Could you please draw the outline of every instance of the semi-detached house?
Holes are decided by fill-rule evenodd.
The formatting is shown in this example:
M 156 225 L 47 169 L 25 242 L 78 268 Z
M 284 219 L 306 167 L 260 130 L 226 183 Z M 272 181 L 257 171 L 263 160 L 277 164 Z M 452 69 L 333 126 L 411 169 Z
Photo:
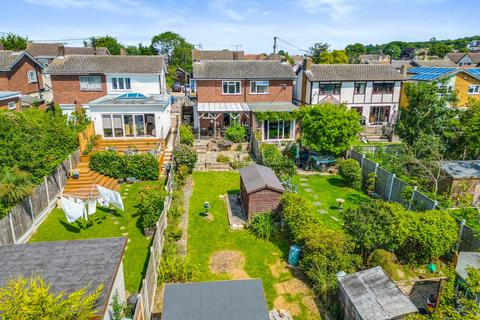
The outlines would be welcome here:
M 293 83 L 295 76 L 291 65 L 276 61 L 216 60 L 214 61 L 202 61 L 193 63 L 193 77 L 197 98 L 197 103 L 194 107 L 194 127 L 198 135 L 204 137 L 213 136 L 217 137 L 223 135 L 226 129 L 230 126 L 237 123 L 245 127 L 249 135 L 255 131 L 259 132 L 263 141 L 293 140 L 295 136 L 295 120 L 270 120 L 258 121 L 254 118 L 256 113 L 269 111 L 290 112 L 298 108 L 292 103 L 293 93 Z
M 117 56 L 74 55 L 56 58 L 46 69 L 46 73 L 50 75 L 54 96 L 54 100 L 66 114 L 71 114 L 75 111 L 84 113 L 94 124 L 96 134 L 100 135 L 105 139 L 119 139 L 152 138 L 165 139 L 170 129 L 171 97 L 167 94 L 165 80 L 166 66 L 162 56 Z
M 306 59 L 302 67 L 298 72 L 295 90 L 295 102 L 301 105 L 313 105 L 325 103 L 346 104 L 349 108 L 357 111 L 362 117 L 367 127 L 374 127 L 392 124 L 397 120 L 402 84 L 404 76 L 391 65 L 383 64 L 353 64 L 343 65 L 311 64 L 310 60 Z

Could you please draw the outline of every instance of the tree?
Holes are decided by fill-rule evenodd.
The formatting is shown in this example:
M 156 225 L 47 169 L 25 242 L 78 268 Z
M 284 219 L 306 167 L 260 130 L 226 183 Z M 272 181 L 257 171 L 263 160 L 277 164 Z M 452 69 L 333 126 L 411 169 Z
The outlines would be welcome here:
M 182 165 L 186 165 L 189 169 L 189 173 L 193 172 L 193 170 L 197 161 L 197 153 L 195 149 L 191 146 L 184 144 L 180 144 L 174 148 L 174 158 L 176 167 L 180 167 Z
M 309 54 L 312 59 L 313 63 L 321 63 L 320 60 L 321 54 L 325 52 L 328 52 L 330 45 L 326 43 L 316 43 L 311 47 L 309 49 Z
M 401 54 L 402 50 L 399 45 L 398 45 L 394 43 L 390 43 L 384 48 L 383 53 L 389 55 L 390 55 L 391 59 L 399 59 Z
M 416 141 L 412 144 L 403 144 L 400 151 L 404 169 L 410 175 L 415 176 L 420 183 L 433 191 L 435 199 L 437 195 L 440 181 L 446 176 L 442 168 L 442 163 L 444 162 L 445 152 L 445 145 L 439 136 L 435 135 L 430 135 L 420 132 Z
M 17 35 L 13 33 L 9 33 L 5 35 L 3 35 L 0 39 L 0 43 L 4 45 L 3 46 L 5 50 L 25 50 L 27 45 L 28 38 Z
M 175 49 L 187 41 L 180 35 L 171 31 L 167 31 L 160 34 L 156 35 L 152 38 L 151 43 L 152 47 L 156 50 L 158 54 L 162 54 L 168 56 L 166 57 L 171 58 L 174 50 Z
M 348 57 L 348 62 L 356 64 L 360 62 L 360 58 L 359 60 L 360 55 L 366 54 L 367 50 L 363 44 L 359 43 L 354 43 L 356 44 L 350 44 L 345 47 L 345 51 Z
M 98 299 L 103 290 L 103 286 L 99 286 L 93 293 L 88 294 L 86 288 L 81 289 L 66 296 L 62 293 L 56 293 L 52 292 L 50 285 L 44 282 L 42 278 L 38 276 L 32 276 L 29 278 L 20 277 L 8 280 L 4 287 L 0 287 L 0 312 L 3 320 L 14 320 L 18 319 L 27 320 L 35 320 L 39 319 L 46 320 L 85 320 L 90 319 L 96 315 L 96 309 L 98 305 Z
M 458 136 L 457 143 L 453 144 L 456 148 L 457 156 L 463 159 L 480 159 L 480 101 L 471 99 L 468 103 L 466 111 L 461 111 L 459 115 L 458 126 Z
M 352 158 L 341 160 L 338 164 L 338 172 L 348 186 L 356 189 L 360 189 L 362 181 L 362 171 L 360 166 L 358 162 Z
M 121 52 L 121 48 L 123 48 L 123 45 L 118 42 L 117 38 L 108 35 L 104 36 L 98 38 L 92 37 L 90 41 L 89 46 L 94 47 L 106 47 L 112 55 L 120 55 Z
M 452 47 L 443 43 L 434 43 L 429 50 L 429 55 L 433 56 L 437 56 L 441 58 L 442 58 L 448 53 L 452 51 Z
M 407 47 L 402 50 L 400 55 L 400 59 L 407 60 L 411 60 L 415 58 L 415 48 L 409 47 Z
M 411 84 L 406 84 L 406 94 L 408 101 L 408 105 L 406 109 L 402 110 L 400 120 L 396 128 L 399 135 L 403 140 L 409 144 L 413 144 L 422 132 L 429 135 L 443 136 L 455 115 L 456 110 L 449 108 L 449 104 L 455 104 L 456 100 L 456 96 L 455 92 L 447 90 L 445 83 L 423 82 Z
M 397 249 L 403 241 L 402 231 L 397 228 L 400 225 L 399 220 L 405 210 L 400 204 L 377 200 L 362 204 L 358 207 L 352 207 L 347 209 L 341 214 L 344 222 L 343 228 L 347 234 L 349 234 L 357 245 L 365 264 L 368 258 L 374 250 L 381 249 L 389 251 L 393 251 Z
M 333 64 L 344 64 L 348 63 L 348 57 L 345 51 L 346 50 L 334 50 L 331 52 Z
M 155 49 L 151 46 L 145 46 L 141 43 L 139 43 L 138 46 L 136 46 L 132 45 L 127 47 L 126 50 L 127 55 L 154 55 L 156 54 Z
M 323 104 L 301 109 L 300 113 L 302 133 L 302 143 L 313 151 L 337 155 L 348 149 L 351 143 L 362 129 L 359 123 L 360 117 L 356 111 L 350 110 L 344 105 L 327 104 Z

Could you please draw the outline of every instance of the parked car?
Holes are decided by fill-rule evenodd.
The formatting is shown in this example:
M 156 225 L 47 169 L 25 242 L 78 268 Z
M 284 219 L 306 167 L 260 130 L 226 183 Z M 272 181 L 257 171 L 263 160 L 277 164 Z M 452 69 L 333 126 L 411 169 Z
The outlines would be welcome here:
M 176 81 L 172 86 L 172 92 L 181 92 L 181 86 L 180 82 Z

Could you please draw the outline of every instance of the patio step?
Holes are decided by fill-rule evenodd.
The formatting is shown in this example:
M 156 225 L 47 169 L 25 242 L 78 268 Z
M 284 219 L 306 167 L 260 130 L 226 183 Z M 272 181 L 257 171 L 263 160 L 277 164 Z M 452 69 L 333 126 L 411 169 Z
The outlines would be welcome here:
M 93 151 L 104 151 L 109 147 L 113 147 L 119 152 L 123 152 L 133 146 L 141 153 L 147 152 L 153 150 L 155 150 L 160 142 L 160 139 L 154 138 L 147 138 L 143 139 L 102 139 L 98 141 Z

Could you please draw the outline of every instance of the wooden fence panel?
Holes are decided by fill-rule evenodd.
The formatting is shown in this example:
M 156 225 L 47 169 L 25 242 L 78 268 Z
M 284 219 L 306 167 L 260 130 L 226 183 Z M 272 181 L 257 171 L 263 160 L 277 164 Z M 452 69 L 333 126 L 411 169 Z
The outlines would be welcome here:
M 46 193 L 47 188 L 45 182 L 43 182 L 35 188 L 32 193 L 30 197 L 33 209 L 33 212 L 36 219 L 48 206 L 49 202 L 47 196 L 47 191 Z
M 33 224 L 33 220 L 28 198 L 25 198 L 22 202 L 13 208 L 10 212 L 10 217 L 12 221 L 15 237 L 18 240 L 22 236 L 30 229 Z
M 7 216 L 0 220 L 0 245 L 14 244 L 14 239 L 11 230 L 11 228 L 9 216 Z

